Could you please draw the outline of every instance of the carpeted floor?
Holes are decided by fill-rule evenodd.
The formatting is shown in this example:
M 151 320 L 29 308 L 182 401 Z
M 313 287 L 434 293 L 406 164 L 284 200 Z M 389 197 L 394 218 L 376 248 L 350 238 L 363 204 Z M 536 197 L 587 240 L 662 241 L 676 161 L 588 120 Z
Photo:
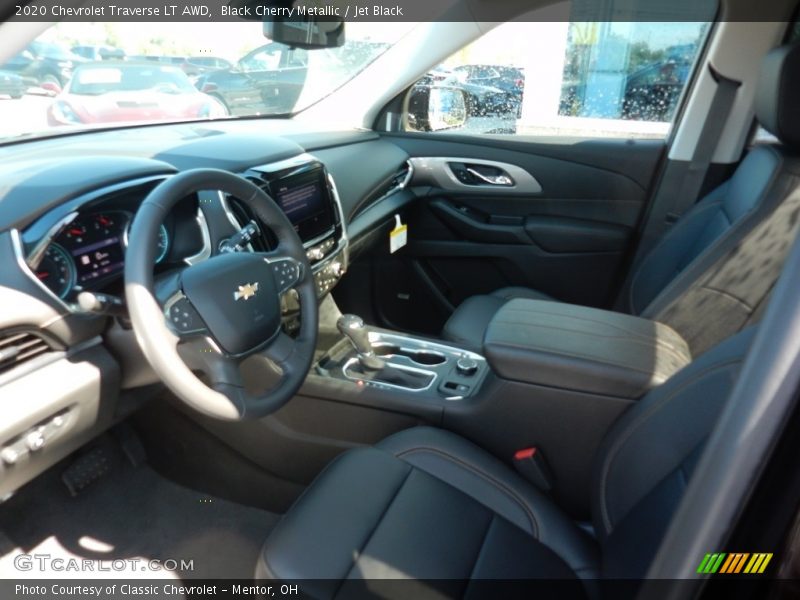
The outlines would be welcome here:
M 109 563 L 114 560 L 135 558 L 183 561 L 193 561 L 192 567 L 172 573 L 142 572 L 146 563 L 130 564 L 128 571 L 107 573 L 107 577 L 163 577 L 196 578 L 249 578 L 253 576 L 257 557 L 263 542 L 280 516 L 276 514 L 214 498 L 180 486 L 162 477 L 145 464 L 135 468 L 119 453 L 112 453 L 109 473 L 90 485 L 77 496 L 72 497 L 60 479 L 66 465 L 58 465 L 25 487 L 0 507 L 0 578 L 36 576 L 37 572 L 19 572 L 13 561 L 20 553 L 48 554 L 53 558 L 93 559 Z M 87 577 L 87 572 L 40 572 L 45 577 Z

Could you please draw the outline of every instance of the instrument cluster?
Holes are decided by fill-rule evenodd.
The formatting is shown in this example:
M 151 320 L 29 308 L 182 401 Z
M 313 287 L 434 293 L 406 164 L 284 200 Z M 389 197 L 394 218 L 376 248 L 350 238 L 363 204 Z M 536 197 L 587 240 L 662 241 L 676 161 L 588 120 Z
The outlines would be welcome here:
M 122 272 L 124 268 L 124 258 L 128 243 L 128 233 L 133 217 L 132 213 L 121 210 L 112 210 L 78 215 L 50 243 L 34 274 L 41 282 L 60 298 L 67 298 L 73 291 L 97 289 L 101 285 Z M 156 252 L 156 263 L 162 263 L 169 252 L 171 240 L 166 226 L 162 224 L 159 233 Z

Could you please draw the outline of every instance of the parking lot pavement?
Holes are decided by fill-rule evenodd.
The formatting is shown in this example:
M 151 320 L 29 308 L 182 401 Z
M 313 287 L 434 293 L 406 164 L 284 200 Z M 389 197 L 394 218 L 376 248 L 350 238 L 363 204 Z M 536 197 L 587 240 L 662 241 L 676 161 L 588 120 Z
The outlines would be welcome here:
M 0 96 L 0 138 L 31 132 L 44 130 L 48 129 L 46 114 L 46 109 L 53 100 L 49 97 L 32 95 L 26 95 L 19 99 L 11 99 L 7 97 Z

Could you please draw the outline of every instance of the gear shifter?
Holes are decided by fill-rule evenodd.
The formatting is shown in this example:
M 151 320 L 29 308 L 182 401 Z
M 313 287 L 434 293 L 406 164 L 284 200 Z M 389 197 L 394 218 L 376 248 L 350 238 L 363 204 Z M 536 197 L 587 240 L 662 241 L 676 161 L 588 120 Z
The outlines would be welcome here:
M 386 364 L 384 360 L 376 355 L 368 337 L 368 332 L 362 319 L 356 315 L 348 314 L 341 316 L 337 321 L 337 328 L 350 342 L 356 351 L 360 362 L 364 369 L 376 371 L 384 368 Z

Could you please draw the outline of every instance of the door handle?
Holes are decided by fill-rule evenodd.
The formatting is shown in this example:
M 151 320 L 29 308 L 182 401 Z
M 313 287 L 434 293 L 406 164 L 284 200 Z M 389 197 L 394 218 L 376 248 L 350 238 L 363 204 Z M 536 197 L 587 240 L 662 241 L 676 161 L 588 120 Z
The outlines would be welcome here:
M 523 198 L 529 198 L 542 193 L 542 186 L 529 172 L 519 166 L 505 162 L 468 157 L 413 157 L 408 160 L 414 169 L 414 185 L 431 185 L 449 192 L 475 194 L 492 194 L 507 197 L 517 196 Z
M 467 171 L 476 178 L 487 184 L 497 186 L 513 186 L 514 183 L 510 176 L 504 172 L 496 175 L 486 175 L 471 167 L 466 167 Z

